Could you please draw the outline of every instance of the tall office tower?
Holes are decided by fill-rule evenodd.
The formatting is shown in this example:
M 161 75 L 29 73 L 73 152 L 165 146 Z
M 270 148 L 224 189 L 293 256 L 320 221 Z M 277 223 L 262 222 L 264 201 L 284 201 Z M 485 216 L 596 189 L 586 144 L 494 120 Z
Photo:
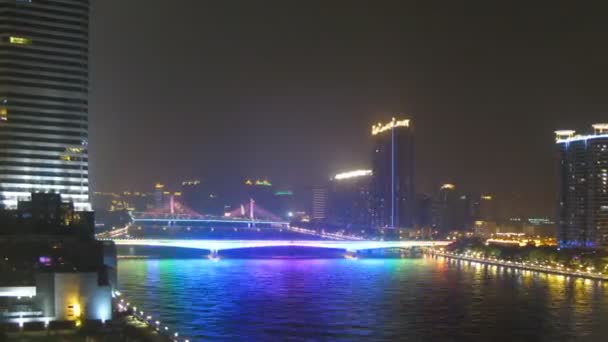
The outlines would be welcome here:
M 324 221 L 327 216 L 327 209 L 328 193 L 326 187 L 316 187 L 312 189 L 312 202 L 311 219 L 315 221 Z
M 371 223 L 370 218 L 370 191 L 372 175 L 372 170 L 355 170 L 337 174 L 332 178 L 330 186 L 328 210 L 328 216 L 330 223 L 340 227 L 349 229 L 353 228 L 369 228 Z
M 72 200 L 76 210 L 90 210 L 88 179 L 88 151 L 87 146 L 88 132 L 88 36 L 89 0 L 0 0 L 0 200 L 3 208 L 16 209 L 18 200 L 28 200 L 31 192 L 60 193 L 63 201 Z
M 165 189 L 165 185 L 161 183 L 156 183 L 154 186 L 154 190 L 153 194 L 154 198 L 154 208 L 157 209 L 162 209 L 166 207 L 168 199 L 168 193 Z
M 434 224 L 438 231 L 444 234 L 453 231 L 462 231 L 472 227 L 472 223 L 468 225 L 472 218 L 470 196 L 459 194 L 456 190 L 456 185 L 447 183 L 441 186 L 436 200 L 435 207 Z
M 559 175 L 560 183 L 559 192 L 558 237 L 561 246 L 588 247 L 601 247 L 608 248 L 608 124 L 595 124 L 594 129 L 594 134 L 582 135 L 575 135 L 575 131 L 569 130 L 556 131 L 556 140 L 559 156 Z
M 410 119 L 398 120 L 394 118 L 389 122 L 384 124 L 380 123 L 372 126 L 372 132 L 374 148 L 373 155 L 373 186 L 372 223 L 375 227 L 408 228 L 413 226 L 415 200 L 414 177 L 414 139 Z

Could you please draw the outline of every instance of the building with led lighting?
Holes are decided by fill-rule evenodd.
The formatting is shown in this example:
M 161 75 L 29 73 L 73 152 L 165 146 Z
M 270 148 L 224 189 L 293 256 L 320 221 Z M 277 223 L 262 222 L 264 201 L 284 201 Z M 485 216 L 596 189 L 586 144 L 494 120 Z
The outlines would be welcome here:
M 324 222 L 327 217 L 327 210 L 328 192 L 326 187 L 314 187 L 312 190 L 312 198 L 311 215 L 311 219 L 316 222 Z
M 608 124 L 593 124 L 594 134 L 577 134 L 572 130 L 559 130 L 555 132 L 559 163 L 558 167 L 560 183 L 559 187 L 558 226 L 558 240 L 561 246 L 586 247 L 599 247 L 608 248 Z
M 58 321 L 108 320 L 112 318 L 112 293 L 116 286 L 116 254 L 114 243 L 109 241 L 97 241 L 94 237 L 94 221 L 92 212 L 76 212 L 72 202 L 63 202 L 59 194 L 32 193 L 30 201 L 19 201 L 17 210 L 0 210 L 0 249 L 2 257 L 0 261 L 0 324 L 9 323 L 16 323 L 21 326 L 33 323 L 43 323 L 47 324 Z
M 411 121 L 406 119 L 400 120 L 394 118 L 387 123 L 381 123 L 372 126 L 373 150 L 372 208 L 371 219 L 374 227 L 405 228 L 413 228 L 414 220 L 415 194 L 414 177 L 414 138 Z
M 88 36 L 89 0 L 30 1 L 0 0 L 0 201 L 3 208 L 15 209 L 19 200 L 28 200 L 32 192 L 60 193 L 64 201 L 73 201 L 76 211 L 90 210 L 88 170 L 88 99 Z
M 328 212 L 329 222 L 336 226 L 344 228 L 369 228 L 371 225 L 371 194 L 372 170 L 356 170 L 337 174 L 331 180 L 328 203 Z

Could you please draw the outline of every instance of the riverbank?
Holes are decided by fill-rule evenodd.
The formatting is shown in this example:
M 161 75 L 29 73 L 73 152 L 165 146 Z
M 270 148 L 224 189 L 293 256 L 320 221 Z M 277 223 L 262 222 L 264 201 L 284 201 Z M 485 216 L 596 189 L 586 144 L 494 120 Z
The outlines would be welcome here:
M 452 259 L 475 262 L 483 264 L 499 266 L 517 269 L 569 276 L 602 281 L 608 281 L 608 276 L 602 274 L 589 271 L 575 271 L 561 267 L 547 266 L 537 264 L 530 262 L 515 262 L 507 260 L 503 260 L 491 257 L 476 256 L 472 254 L 462 254 L 446 251 L 440 251 L 432 249 L 426 249 L 425 253 L 436 256 L 439 256 Z
M 174 340 L 170 337 L 160 333 L 137 317 L 132 315 L 125 314 L 103 323 L 97 321 L 83 322 L 80 326 L 65 324 L 44 326 L 39 324 L 28 324 L 21 327 L 11 324 L 0 324 L 0 341 L 57 341 L 76 342 L 99 341 L 132 341 L 155 342 L 170 342 Z

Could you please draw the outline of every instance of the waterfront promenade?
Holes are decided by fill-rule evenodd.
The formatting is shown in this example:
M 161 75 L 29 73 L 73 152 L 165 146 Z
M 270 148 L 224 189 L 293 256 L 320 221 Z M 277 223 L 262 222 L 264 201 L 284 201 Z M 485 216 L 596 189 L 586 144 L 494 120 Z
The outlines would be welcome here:
M 564 267 L 559 267 L 543 265 L 532 262 L 517 262 L 513 261 L 481 256 L 482 255 L 473 253 L 463 254 L 455 253 L 447 251 L 442 251 L 431 249 L 426 249 L 425 252 L 431 255 L 439 256 L 454 259 L 475 262 L 483 264 L 492 265 L 524 270 L 555 274 L 603 281 L 608 281 L 608 276 L 598 272 L 568 269 Z

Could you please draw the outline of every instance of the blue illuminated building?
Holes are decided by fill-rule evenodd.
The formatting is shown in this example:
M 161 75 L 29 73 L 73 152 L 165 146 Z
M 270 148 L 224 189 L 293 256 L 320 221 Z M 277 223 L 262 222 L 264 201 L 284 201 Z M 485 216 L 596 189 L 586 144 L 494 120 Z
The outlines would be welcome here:
M 559 177 L 560 183 L 559 192 L 558 237 L 561 247 L 608 247 L 608 124 L 594 124 L 594 134 L 584 135 L 577 135 L 571 130 L 565 130 L 555 131 L 559 157 Z

